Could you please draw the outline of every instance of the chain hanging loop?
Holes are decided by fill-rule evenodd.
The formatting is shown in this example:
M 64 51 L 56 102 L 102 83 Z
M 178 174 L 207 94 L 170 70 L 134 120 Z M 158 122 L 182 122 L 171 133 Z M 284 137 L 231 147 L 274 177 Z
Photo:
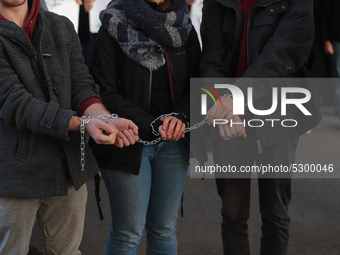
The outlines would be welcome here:
M 82 116 L 80 119 L 80 133 L 81 143 L 80 141 L 81 156 L 80 163 L 82 171 L 84 171 L 85 165 L 85 129 L 90 120 L 95 118 L 98 119 L 102 120 L 105 124 L 113 119 L 119 118 L 117 114 L 112 114 L 110 115 L 91 116 Z

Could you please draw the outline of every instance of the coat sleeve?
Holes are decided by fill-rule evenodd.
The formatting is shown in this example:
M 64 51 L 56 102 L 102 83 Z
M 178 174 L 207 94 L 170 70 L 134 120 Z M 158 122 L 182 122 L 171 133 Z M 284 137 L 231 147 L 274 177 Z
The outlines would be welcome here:
M 132 120 L 139 128 L 139 136 L 144 140 L 150 140 L 155 139 L 151 132 L 150 123 L 156 118 L 146 112 L 129 100 L 128 100 L 119 92 L 118 85 L 120 81 L 119 65 L 121 64 L 118 59 L 119 47 L 115 40 L 102 28 L 101 28 L 98 33 L 96 42 L 92 54 L 90 71 L 94 79 L 100 88 L 100 95 L 104 104 L 109 111 L 117 114 L 122 117 Z M 132 76 L 134 71 L 130 70 Z
M 71 71 L 71 106 L 73 110 L 78 111 L 79 105 L 87 99 L 93 97 L 100 99 L 99 91 L 99 87 L 94 81 L 87 67 L 84 63 L 84 58 L 82 54 L 82 49 L 78 35 L 75 30 L 73 23 L 66 18 L 62 17 L 65 21 L 69 32 L 70 40 L 70 51 L 69 60 Z
M 5 52 L 3 45 L 7 43 L 4 39 L 0 48 L 0 120 L 3 120 L 6 124 L 15 128 L 21 131 L 28 129 L 37 134 L 49 135 L 62 140 L 69 140 L 68 126 L 71 118 L 76 112 L 66 109 L 61 109 L 57 103 L 53 102 L 45 102 L 35 97 L 25 89 L 25 85 L 21 82 L 17 74 L 11 65 L 10 58 Z M 6 47 L 11 47 L 8 43 Z M 15 57 L 13 53 L 11 57 Z
M 312 0 L 296 0 L 290 1 L 289 10 L 284 15 L 277 26 L 273 35 L 263 48 L 261 53 L 253 63 L 248 68 L 243 77 L 286 77 L 298 71 L 307 61 L 314 42 L 315 30 L 314 25 Z

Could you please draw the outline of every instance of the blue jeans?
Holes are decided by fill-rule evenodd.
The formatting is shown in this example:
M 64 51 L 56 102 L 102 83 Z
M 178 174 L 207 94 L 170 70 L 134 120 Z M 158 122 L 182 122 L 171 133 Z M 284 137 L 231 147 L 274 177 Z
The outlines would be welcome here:
M 331 74 L 333 78 L 340 78 L 340 42 L 334 41 L 332 41 L 333 48 L 334 50 L 334 54 L 330 56 L 331 70 Z M 331 84 L 331 88 L 333 96 L 334 106 L 335 112 L 338 118 L 340 119 L 340 83 L 335 82 Z
M 178 208 L 184 188 L 187 172 L 189 157 L 189 148 L 182 138 L 177 142 L 162 142 L 154 146 L 144 146 L 143 150 L 142 161 L 139 176 L 124 172 L 111 170 L 100 169 L 107 188 L 110 200 L 112 219 L 112 225 L 106 248 L 106 255 L 112 254 L 117 255 L 135 255 L 145 226 L 147 237 L 147 255 L 163 254 L 166 255 L 173 255 L 177 254 L 176 222 L 178 215 Z

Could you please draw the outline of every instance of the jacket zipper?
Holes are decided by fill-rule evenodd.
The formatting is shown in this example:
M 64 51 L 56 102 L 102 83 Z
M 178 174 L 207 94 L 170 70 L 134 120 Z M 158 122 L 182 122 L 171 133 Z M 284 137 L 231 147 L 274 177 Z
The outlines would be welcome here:
M 152 84 L 152 75 L 153 73 L 151 69 L 150 68 L 149 83 L 149 95 L 148 102 L 149 100 L 148 105 L 150 111 L 151 99 Z
M 256 126 L 257 140 L 255 142 L 257 145 L 257 147 L 259 154 L 262 154 L 262 146 L 260 141 L 260 137 L 258 128 Z
M 64 150 L 63 146 L 62 145 L 60 140 L 58 143 L 59 149 L 59 153 L 62 163 L 65 167 L 67 169 L 69 169 L 68 163 L 65 157 Z M 34 50 L 33 55 L 35 61 L 35 65 L 38 73 L 40 77 L 39 81 L 43 77 L 41 64 L 40 64 L 37 56 L 37 52 L 38 51 Z M 47 90 L 44 86 L 42 89 L 42 92 L 46 100 L 47 102 L 50 100 L 47 100 L 49 97 L 48 88 Z
M 38 52 L 34 51 L 33 55 L 35 62 L 36 72 L 38 73 L 39 79 L 38 78 L 39 82 L 40 83 L 43 77 L 43 73 L 41 72 L 43 72 L 41 68 L 42 68 L 40 63 L 39 62 L 37 55 L 37 53 Z M 40 86 L 40 87 L 46 101 L 46 102 L 50 101 L 50 97 L 49 95 L 48 88 L 46 87 L 41 87 L 41 83 Z
M 266 7 L 272 4 L 282 1 L 283 0 L 277 0 L 266 4 L 257 4 L 250 10 L 247 22 L 247 65 L 249 68 L 249 46 L 248 48 L 249 42 L 249 29 L 251 17 L 252 12 L 255 7 Z M 257 145 L 258 150 L 259 154 L 262 154 L 262 146 L 260 141 L 260 137 L 259 130 L 260 129 L 256 128 L 257 139 L 255 142 Z M 254 115 L 255 117 L 256 119 L 256 115 Z
M 168 52 L 166 48 L 165 53 L 167 64 L 169 76 L 169 80 L 171 93 L 172 104 L 174 108 L 175 101 L 174 98 L 174 89 L 173 82 L 172 71 L 172 67 L 169 53 Z
M 258 5 L 258 4 L 253 7 L 250 11 L 248 16 L 247 25 L 247 60 L 247 69 L 249 66 L 249 31 L 251 16 L 253 9 L 258 6 L 264 7 L 277 2 L 281 1 L 282 0 L 278 0 L 264 5 Z M 257 140 L 255 142 L 257 145 L 257 147 L 259 154 L 262 154 L 262 146 L 260 140 L 259 130 L 257 126 L 256 128 L 256 132 Z M 256 115 L 253 116 L 256 118 Z

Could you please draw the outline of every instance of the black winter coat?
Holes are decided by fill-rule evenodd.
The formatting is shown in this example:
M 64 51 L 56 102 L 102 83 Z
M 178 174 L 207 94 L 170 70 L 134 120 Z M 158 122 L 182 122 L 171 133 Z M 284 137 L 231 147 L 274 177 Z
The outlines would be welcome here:
M 273 78 L 302 77 L 311 76 L 305 67 L 308 62 L 314 41 L 313 0 L 260 0 L 249 12 L 247 37 L 248 67 L 242 78 Z M 235 65 L 238 61 L 244 26 L 243 16 L 236 0 L 204 0 L 203 15 L 201 30 L 203 46 L 200 69 L 203 77 L 226 78 L 233 77 Z M 286 119 L 298 119 L 301 124 L 296 128 L 287 129 L 281 126 L 277 128 L 259 128 L 258 138 L 263 146 L 280 143 L 301 135 L 308 130 L 316 126 L 321 121 L 320 106 L 320 100 L 316 84 L 305 84 L 307 88 L 312 94 L 312 98 L 306 107 L 311 111 L 312 116 L 301 116 L 298 111 L 288 111 Z M 256 109 L 268 109 L 272 101 L 271 94 L 273 83 L 266 83 L 254 84 L 254 79 L 239 79 L 235 83 L 246 96 L 248 87 L 254 87 L 254 105 Z M 283 118 L 278 111 L 270 116 L 255 116 L 261 119 L 278 119 Z

